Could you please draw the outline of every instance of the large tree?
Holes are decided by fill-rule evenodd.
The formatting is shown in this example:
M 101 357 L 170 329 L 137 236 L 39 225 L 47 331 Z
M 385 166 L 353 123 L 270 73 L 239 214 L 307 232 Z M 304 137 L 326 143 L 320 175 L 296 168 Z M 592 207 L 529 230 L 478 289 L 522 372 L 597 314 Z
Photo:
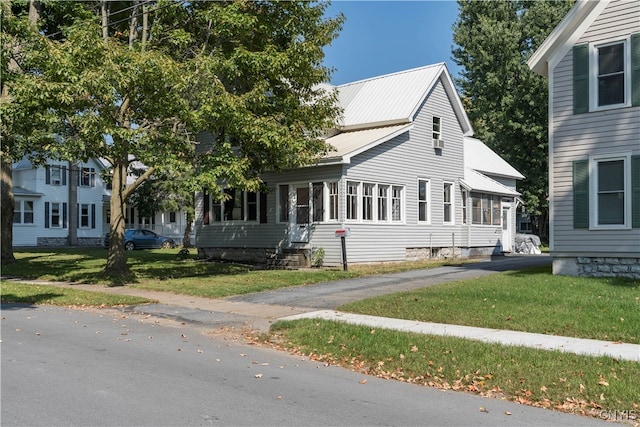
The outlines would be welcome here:
M 31 34 L 31 41 L 23 47 L 31 52 L 33 67 L 11 83 L 15 87 L 10 105 L 4 106 L 2 113 L 10 115 L 17 124 L 25 119 L 25 108 L 32 108 L 46 125 L 38 132 L 21 132 L 18 125 L 6 131 L 18 135 L 34 150 L 65 159 L 103 158 L 112 165 L 110 245 L 106 268 L 107 273 L 121 275 L 127 271 L 124 243 L 124 205 L 137 187 L 154 174 L 174 176 L 194 163 L 197 132 L 205 131 L 214 136 L 213 145 L 197 153 L 198 183 L 222 197 L 221 182 L 230 187 L 256 189 L 261 185 L 259 174 L 266 169 L 277 170 L 307 164 L 326 150 L 320 132 L 332 125 L 338 113 L 333 94 L 325 93 L 318 84 L 329 80 L 330 70 L 322 65 L 323 48 L 337 36 L 343 18 L 324 18 L 326 3 L 231 1 L 227 2 L 137 1 L 128 2 L 87 2 L 82 6 L 93 13 L 87 18 L 83 12 L 52 29 Z M 140 161 L 149 168 L 132 183 L 126 183 L 131 161 Z
M 461 90 L 464 104 L 477 136 L 505 158 L 526 177 L 520 188 L 527 210 L 538 218 L 534 232 L 547 237 L 548 209 L 548 140 L 547 134 L 548 118 L 548 92 L 546 80 L 530 71 L 526 62 L 570 8 L 573 1 L 547 1 L 499 0 L 488 2 L 468 0 L 458 0 L 459 15 L 454 27 L 454 40 L 453 57 L 457 64 L 463 67 L 460 78 L 455 81 Z

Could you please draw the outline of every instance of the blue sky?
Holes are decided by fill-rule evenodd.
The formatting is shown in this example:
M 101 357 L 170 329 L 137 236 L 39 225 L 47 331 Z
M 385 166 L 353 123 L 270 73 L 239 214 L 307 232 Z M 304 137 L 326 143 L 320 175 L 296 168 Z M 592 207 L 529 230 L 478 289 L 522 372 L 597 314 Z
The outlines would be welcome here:
M 325 65 L 334 68 L 331 83 L 337 85 L 376 76 L 441 62 L 445 62 L 453 77 L 458 77 L 459 68 L 451 58 L 453 26 L 459 9 L 455 0 L 425 1 L 342 1 L 334 0 L 325 14 L 332 17 L 342 12 L 346 18 L 343 28 L 338 37 L 325 51 Z

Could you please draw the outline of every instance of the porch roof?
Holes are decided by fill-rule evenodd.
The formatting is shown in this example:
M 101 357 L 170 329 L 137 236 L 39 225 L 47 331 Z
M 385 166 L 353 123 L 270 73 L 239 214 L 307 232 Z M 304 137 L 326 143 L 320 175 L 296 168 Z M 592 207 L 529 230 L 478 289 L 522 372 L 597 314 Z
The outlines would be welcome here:
M 44 195 L 41 193 L 35 192 L 21 187 L 15 186 L 13 188 L 13 192 L 14 196 L 31 197 L 40 197 Z
M 519 193 L 486 176 L 479 172 L 469 168 L 465 168 L 464 178 L 461 180 L 461 184 L 468 190 L 510 196 L 519 196 Z
M 332 147 L 326 155 L 318 163 L 323 164 L 350 163 L 352 157 L 387 141 L 410 130 L 414 126 L 410 123 L 403 124 L 348 132 L 342 132 L 325 140 Z

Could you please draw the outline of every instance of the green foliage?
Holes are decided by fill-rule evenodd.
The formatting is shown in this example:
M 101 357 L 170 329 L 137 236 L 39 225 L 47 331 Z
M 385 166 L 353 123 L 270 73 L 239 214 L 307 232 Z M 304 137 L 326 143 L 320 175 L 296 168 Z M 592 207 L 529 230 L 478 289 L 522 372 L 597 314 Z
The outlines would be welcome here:
M 529 70 L 526 62 L 569 9 L 574 1 L 509 1 L 503 0 L 488 2 L 459 0 L 459 16 L 454 26 L 454 42 L 453 57 L 457 64 L 463 67 L 462 76 L 456 82 L 462 93 L 463 101 L 477 136 L 520 171 L 527 178 L 519 185 L 527 210 L 546 219 L 548 210 L 548 140 L 547 136 L 548 116 L 548 92 L 546 80 Z M 543 234 L 544 230 L 533 230 Z
M 261 185 L 259 174 L 266 170 L 278 170 L 306 165 L 327 150 L 319 133 L 332 125 L 338 113 L 334 94 L 323 91 L 318 84 L 329 81 L 330 70 L 322 65 L 323 49 L 337 36 L 343 17 L 325 19 L 326 3 L 294 2 L 185 2 L 159 1 L 149 3 L 149 27 L 141 27 L 141 8 L 134 2 L 106 2 L 106 14 L 101 15 L 101 2 L 70 4 L 63 2 L 46 3 L 38 26 L 28 23 L 24 13 L 13 15 L 3 2 L 2 67 L 12 97 L 1 104 L 3 148 L 15 159 L 25 155 L 55 157 L 69 161 L 103 157 L 114 168 L 111 210 L 112 233 L 123 234 L 123 204 L 146 179 L 155 176 L 168 177 L 186 193 L 206 185 L 213 196 L 220 196 L 220 185 L 255 190 Z M 121 239 L 114 239 L 106 269 L 117 273 L 127 269 Z M 129 184 L 124 178 L 133 159 L 149 167 L 138 179 Z M 214 135 L 213 142 L 196 151 L 198 132 Z M 8 72 L 11 61 L 18 63 L 17 71 Z
M 316 247 L 318 248 L 313 248 L 311 254 L 311 266 L 314 267 L 322 267 L 324 262 L 325 250 L 321 247 Z

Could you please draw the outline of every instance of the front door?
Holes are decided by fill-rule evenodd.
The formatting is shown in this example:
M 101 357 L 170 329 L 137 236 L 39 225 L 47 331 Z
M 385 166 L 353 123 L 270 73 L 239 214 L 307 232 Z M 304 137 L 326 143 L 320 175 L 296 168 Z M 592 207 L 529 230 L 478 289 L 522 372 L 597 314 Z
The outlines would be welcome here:
M 512 252 L 512 236 L 511 229 L 512 231 L 511 208 L 509 204 L 508 206 L 503 204 L 502 211 L 502 252 Z
M 308 243 L 310 235 L 310 215 L 311 211 L 310 206 L 310 188 L 307 183 L 302 185 L 294 185 L 290 187 L 289 198 L 289 231 L 290 243 Z

